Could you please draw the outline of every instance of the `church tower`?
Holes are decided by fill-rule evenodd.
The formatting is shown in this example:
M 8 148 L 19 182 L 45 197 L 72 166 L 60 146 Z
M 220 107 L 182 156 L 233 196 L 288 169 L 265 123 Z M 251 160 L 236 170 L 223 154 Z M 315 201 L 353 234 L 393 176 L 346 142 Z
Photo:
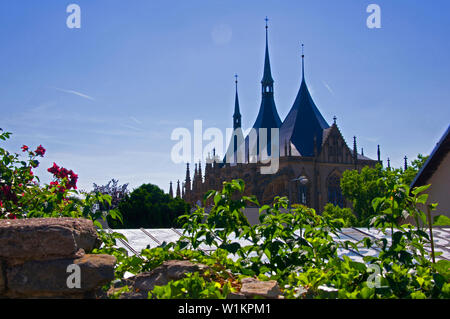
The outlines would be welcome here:
M 261 81 L 261 91 L 262 97 L 259 112 L 253 127 L 256 131 L 256 140 L 253 140 L 249 134 L 246 138 L 246 159 L 249 155 L 248 153 L 250 149 L 250 155 L 254 155 L 251 150 L 256 150 L 259 159 L 261 151 L 259 148 L 259 129 L 263 128 L 267 129 L 267 155 L 271 156 L 271 128 L 279 128 L 281 125 L 281 120 L 277 111 L 274 99 L 274 81 L 272 77 L 268 45 L 268 33 L 267 16 L 266 19 L 266 35 L 265 56 L 263 77 Z M 254 158 L 251 162 L 256 162 Z
M 225 163 L 231 163 L 235 164 L 240 163 L 245 163 L 245 158 L 244 139 L 243 132 L 241 126 L 241 118 L 239 102 L 238 93 L 238 86 L 237 73 L 235 76 L 235 104 L 233 118 L 233 133 L 231 137 L 230 143 L 223 161 Z
M 173 194 L 172 181 L 170 181 L 169 195 L 172 199 L 173 198 Z

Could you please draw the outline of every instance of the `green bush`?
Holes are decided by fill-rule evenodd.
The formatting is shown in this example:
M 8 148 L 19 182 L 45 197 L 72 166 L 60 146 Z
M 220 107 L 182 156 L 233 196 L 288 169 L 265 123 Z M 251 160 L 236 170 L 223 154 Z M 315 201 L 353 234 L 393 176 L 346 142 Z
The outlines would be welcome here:
M 156 185 L 150 184 L 143 184 L 124 197 L 119 203 L 118 208 L 122 216 L 123 223 L 108 218 L 109 225 L 113 228 L 165 228 L 178 226 L 176 219 L 180 216 L 189 212 L 189 205 L 183 199 L 177 198 L 172 198 Z
M 410 166 L 406 170 L 402 169 L 397 169 L 385 167 L 384 169 L 379 163 L 373 168 L 367 166 L 359 170 L 348 170 L 344 171 L 340 184 L 342 193 L 346 199 L 352 201 L 353 207 L 353 211 L 357 218 L 359 226 L 370 226 L 370 221 L 377 215 L 372 205 L 372 201 L 378 197 L 384 197 L 394 185 L 410 185 L 412 181 L 428 157 L 419 154 L 417 159 L 412 161 Z
M 324 208 L 322 215 L 324 218 L 337 219 L 341 219 L 344 221 L 342 226 L 345 227 L 354 227 L 358 226 L 358 222 L 356 217 L 353 213 L 350 208 L 342 208 L 338 206 L 333 205 L 332 203 L 328 203 Z

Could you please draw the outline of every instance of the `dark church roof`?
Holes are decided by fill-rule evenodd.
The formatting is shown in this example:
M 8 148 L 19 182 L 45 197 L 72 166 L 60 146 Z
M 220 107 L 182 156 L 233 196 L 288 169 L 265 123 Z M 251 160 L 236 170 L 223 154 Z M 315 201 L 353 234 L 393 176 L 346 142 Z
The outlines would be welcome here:
M 446 131 L 438 142 L 427 160 L 412 182 L 410 187 L 415 187 L 424 185 L 428 183 L 428 181 L 436 171 L 443 160 L 450 150 L 450 126 L 448 126 Z
M 296 98 L 291 109 L 285 119 L 280 129 L 280 145 L 291 142 L 302 156 L 314 156 L 314 144 L 316 143 L 318 152 L 320 152 L 325 128 L 326 130 L 329 126 L 316 106 L 311 96 L 307 87 L 304 75 L 304 62 L 302 65 L 302 81 Z

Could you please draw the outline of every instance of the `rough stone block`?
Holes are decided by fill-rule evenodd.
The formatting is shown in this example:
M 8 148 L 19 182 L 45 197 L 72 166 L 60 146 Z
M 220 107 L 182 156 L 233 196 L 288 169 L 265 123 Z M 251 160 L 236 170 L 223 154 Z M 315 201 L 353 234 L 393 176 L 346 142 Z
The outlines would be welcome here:
M 122 299 L 146 299 L 150 291 L 156 286 L 166 285 L 169 281 L 182 279 L 186 273 L 198 272 L 202 272 L 208 268 L 208 266 L 201 264 L 195 264 L 189 261 L 183 260 L 171 260 L 163 262 L 165 263 L 149 272 L 142 273 L 124 280 L 115 288 L 110 289 L 109 294 L 111 294 L 118 290 L 122 287 L 126 285 L 129 287 L 130 292 L 124 293 L 119 297 Z
M 242 287 L 240 293 L 244 295 L 248 299 L 258 296 L 259 297 L 271 299 L 278 299 L 282 294 L 279 288 L 277 281 L 273 280 L 267 281 L 261 281 L 257 279 L 253 278 L 244 278 L 242 281 Z
M 116 258 L 109 255 L 84 255 L 83 257 L 75 259 L 63 259 L 39 261 L 28 261 L 22 264 L 7 268 L 7 291 L 6 295 L 9 297 L 35 297 L 68 296 L 72 295 L 76 296 L 80 296 L 88 291 L 92 291 L 114 279 L 114 266 L 116 262 Z M 68 271 L 68 265 L 75 264 L 80 267 L 81 283 L 80 288 L 69 288 L 67 284 L 67 279 L 74 271 Z
M 0 258 L 7 259 L 9 263 L 13 260 L 40 260 L 70 257 L 75 257 L 78 250 L 83 248 L 87 253 L 101 244 L 91 220 L 76 218 L 31 218 L 29 219 L 7 220 L 0 220 Z

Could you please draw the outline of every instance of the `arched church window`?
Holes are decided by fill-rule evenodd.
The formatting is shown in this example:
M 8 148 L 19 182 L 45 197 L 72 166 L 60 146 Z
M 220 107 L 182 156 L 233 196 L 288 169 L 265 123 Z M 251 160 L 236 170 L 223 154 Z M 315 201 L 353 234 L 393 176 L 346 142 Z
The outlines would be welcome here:
M 344 204 L 344 200 L 343 196 L 341 192 L 340 183 L 340 178 L 338 175 L 334 174 L 328 178 L 327 186 L 328 192 L 328 202 L 340 207 L 343 208 Z

